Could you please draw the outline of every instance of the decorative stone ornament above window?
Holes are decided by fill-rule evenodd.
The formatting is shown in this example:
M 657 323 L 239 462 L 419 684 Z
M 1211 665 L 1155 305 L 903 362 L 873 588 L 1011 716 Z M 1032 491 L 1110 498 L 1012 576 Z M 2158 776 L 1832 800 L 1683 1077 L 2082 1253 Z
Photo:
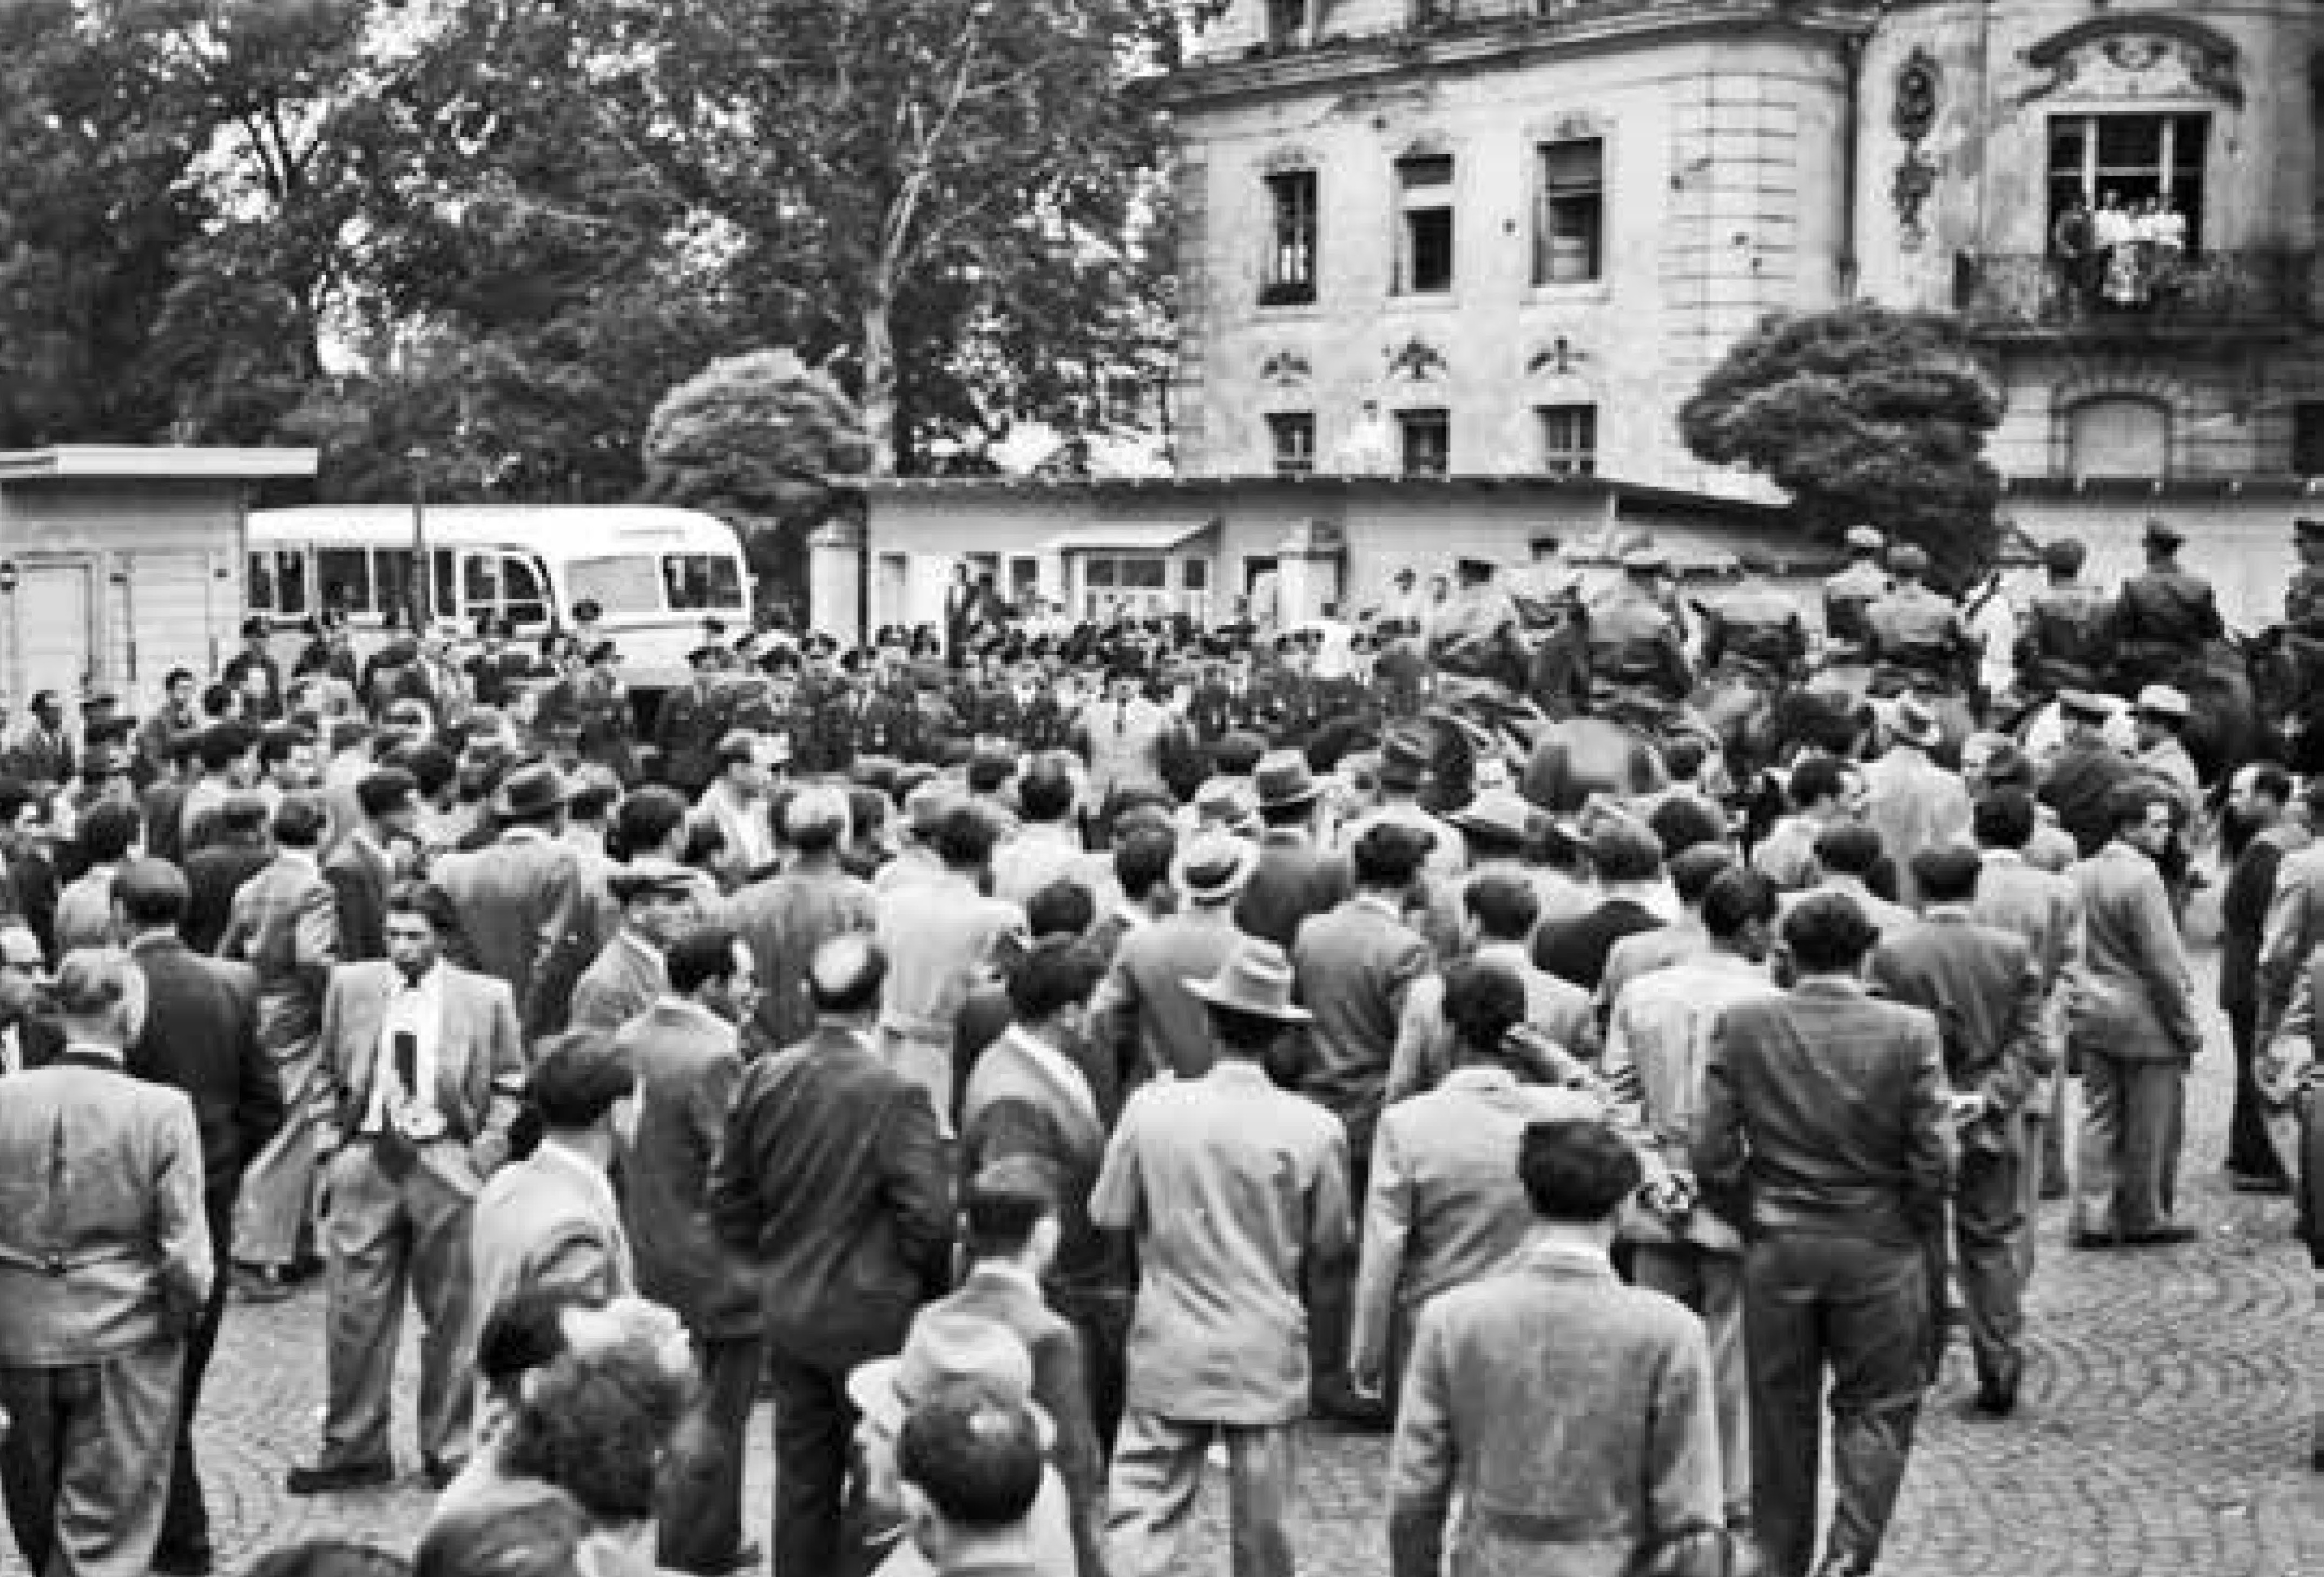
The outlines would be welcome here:
M 1312 366 L 1306 355 L 1296 350 L 1286 349 L 1275 352 L 1267 357 L 1259 369 L 1262 381 L 1280 385 L 1289 385 L 1305 383 L 1312 375 Z
M 1386 353 L 1388 376 L 1405 377 L 1416 382 L 1425 382 L 1445 376 L 1450 369 L 1442 353 L 1416 336 L 1399 346 L 1390 347 Z
M 2049 74 L 2017 96 L 2019 104 L 2052 97 L 2091 98 L 2212 98 L 2240 108 L 2246 99 L 2239 71 L 2240 51 L 2234 40 L 2204 23 L 2187 18 L 2145 13 L 2093 17 L 2024 51 L 2021 57 L 2032 69 Z

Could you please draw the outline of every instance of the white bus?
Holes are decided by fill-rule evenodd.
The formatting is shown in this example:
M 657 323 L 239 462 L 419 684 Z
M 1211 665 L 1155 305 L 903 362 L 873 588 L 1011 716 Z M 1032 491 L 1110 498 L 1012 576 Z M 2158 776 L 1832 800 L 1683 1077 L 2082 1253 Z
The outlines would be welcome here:
M 625 678 L 633 689 L 650 692 L 684 682 L 687 653 L 702 642 L 702 620 L 718 617 L 736 638 L 752 623 L 748 576 L 740 543 L 731 527 L 705 512 L 656 506 L 430 505 L 420 521 L 430 567 L 425 609 L 430 621 L 456 622 L 465 637 L 484 614 L 505 616 L 521 641 L 573 625 L 573 606 L 593 599 L 602 610 L 601 627 L 623 652 Z M 328 605 L 346 609 L 360 654 L 367 655 L 407 625 L 415 521 L 410 505 L 325 505 L 252 512 L 248 518 L 246 595 L 249 613 L 272 622 L 285 659 L 303 645 L 306 621 Z

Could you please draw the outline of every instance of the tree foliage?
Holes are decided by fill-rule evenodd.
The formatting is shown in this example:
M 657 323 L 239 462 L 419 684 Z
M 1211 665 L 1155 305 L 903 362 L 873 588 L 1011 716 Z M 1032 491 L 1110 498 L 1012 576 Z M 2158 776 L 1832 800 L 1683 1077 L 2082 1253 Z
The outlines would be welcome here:
M 1679 411 L 1679 428 L 1692 452 L 1708 461 L 1760 471 L 1789 493 L 1803 529 L 1835 542 L 1853 525 L 1866 523 L 1927 549 L 1938 576 L 1958 583 L 1987 564 L 1996 546 L 1999 474 L 1983 456 L 1985 438 L 2002 418 L 2003 399 L 1958 325 L 1947 318 L 1858 304 L 1822 313 L 1770 318 L 1736 344 Z
M 662 396 L 718 357 L 782 345 L 830 374 L 866 413 L 868 468 L 973 467 L 1012 424 L 1032 419 L 1070 435 L 1107 422 L 1111 383 L 1162 368 L 1169 333 L 1161 112 L 1135 85 L 1175 58 L 1176 0 L 8 0 L 0 5 L 0 440 L 317 441 L 333 496 L 401 498 L 417 467 L 433 496 L 568 502 L 633 497 L 649 482 L 644 438 Z

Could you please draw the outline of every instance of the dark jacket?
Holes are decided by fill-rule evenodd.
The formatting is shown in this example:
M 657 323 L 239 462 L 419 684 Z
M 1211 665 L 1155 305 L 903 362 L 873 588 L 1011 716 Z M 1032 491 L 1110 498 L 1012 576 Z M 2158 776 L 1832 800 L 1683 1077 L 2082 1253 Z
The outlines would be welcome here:
M 232 1199 L 244 1168 L 283 1123 L 285 1097 L 273 1063 L 258 1043 L 256 980 L 250 969 L 206 958 L 174 937 L 134 941 L 130 953 L 145 981 L 148 1002 L 142 1033 L 125 1053 L 124 1066 L 133 1076 L 182 1090 L 191 1102 L 201 1146 L 205 1201 L 214 1205 Z
M 1606 961 L 1615 944 L 1623 937 L 1659 927 L 1665 923 L 1643 904 L 1628 898 L 1613 898 L 1572 919 L 1543 924 L 1536 932 L 1531 954 L 1536 966 L 1594 993 L 1602 982 Z
M 1236 904 L 1234 921 L 1241 930 L 1290 950 L 1302 921 L 1328 911 L 1352 895 L 1352 879 L 1346 861 L 1319 849 L 1305 835 L 1290 829 L 1270 829 L 1261 839 L 1259 862 Z
M 230 921 L 235 894 L 244 882 L 270 862 L 272 852 L 263 844 L 213 844 L 192 853 L 183 864 L 190 896 L 180 931 L 189 947 L 202 954 L 215 954 Z
M 1947 1076 L 1954 1090 L 1985 1095 L 1997 1120 L 2016 1111 L 2038 1078 L 2054 1066 L 2041 1020 L 2044 985 L 2028 944 L 2015 933 L 1974 922 L 1962 908 L 1939 907 L 1920 921 L 1884 935 L 1873 962 L 1872 979 L 1890 999 L 1928 1010 L 1939 1022 Z
M 811 1347 L 835 1338 L 858 1346 L 861 1338 L 892 1327 L 899 1342 L 915 1307 L 945 1286 L 953 1231 L 953 1192 L 937 1118 L 926 1092 L 890 1070 L 861 1036 L 820 1027 L 807 1041 L 751 1064 L 734 1100 L 710 1179 L 710 1212 L 720 1239 L 759 1268 L 767 1331 L 776 1344 Z
M 1789 991 L 1739 1001 L 1721 1011 L 1711 1032 L 1693 1152 L 1706 1202 L 1723 1218 L 1748 1223 L 1747 1234 L 1821 1233 L 1900 1246 L 1914 1246 L 1940 1222 L 1950 1183 L 1950 1164 L 1942 1116 L 1944 1077 L 1937 1022 L 1923 1010 L 1875 999 L 1855 987 L 1812 981 Z
M 702 1007 L 665 999 L 624 1024 L 613 1042 L 638 1075 L 639 1111 L 635 1136 L 624 1157 L 622 1206 L 641 1293 L 674 1309 L 697 1338 L 720 1339 L 754 1335 L 760 1323 L 755 1280 L 712 1227 L 706 1203 L 711 1167 L 743 1067 L 735 1030 Z
M 2039 799 L 2055 810 L 2064 829 L 2075 838 L 2079 855 L 2086 860 L 2097 853 L 2113 836 L 2107 800 L 2114 788 L 2137 776 L 2137 768 L 2116 750 L 2101 742 L 2084 745 L 2070 744 L 2054 758 L 2039 791 Z
M 385 905 L 392 876 L 364 842 L 350 836 L 321 864 L 322 874 L 333 890 L 337 924 L 340 962 L 375 961 L 387 957 L 384 937 Z

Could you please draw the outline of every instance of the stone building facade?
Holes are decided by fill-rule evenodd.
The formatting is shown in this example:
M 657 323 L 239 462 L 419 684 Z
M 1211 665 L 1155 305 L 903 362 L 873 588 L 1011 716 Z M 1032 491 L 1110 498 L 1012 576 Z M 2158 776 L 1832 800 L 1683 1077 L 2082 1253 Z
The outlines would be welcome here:
M 1687 455 L 1672 419 L 1705 369 L 1765 312 L 1821 309 L 1854 297 L 1963 315 L 2009 396 L 1994 456 L 2011 476 L 2209 477 L 2324 471 L 2324 340 L 2315 334 L 2319 8 L 2302 0 L 2227 0 L 2202 6 L 2126 0 L 1893 0 L 1884 5 L 1776 0 L 1233 0 L 1171 88 L 1180 143 L 1182 358 L 1175 400 L 1183 473 L 1596 471 L 1631 482 L 1717 493 L 1751 486 Z M 2070 194 L 2172 201 L 2184 217 L 2184 251 L 2120 299 L 2062 266 L 2055 243 Z

